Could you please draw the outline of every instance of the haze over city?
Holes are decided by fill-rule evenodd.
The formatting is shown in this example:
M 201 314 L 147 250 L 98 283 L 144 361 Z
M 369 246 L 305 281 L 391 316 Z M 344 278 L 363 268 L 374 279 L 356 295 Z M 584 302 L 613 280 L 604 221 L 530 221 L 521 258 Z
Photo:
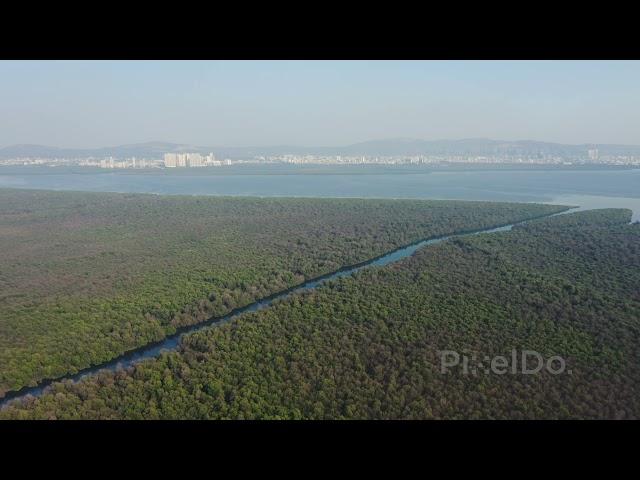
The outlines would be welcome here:
M 18 144 L 36 144 L 70 148 L 93 148 L 151 141 L 163 141 L 189 145 L 239 147 L 285 145 L 312 146 L 339 146 L 377 139 L 408 137 L 428 140 L 474 138 L 510 140 L 533 140 L 571 144 L 639 144 L 640 111 L 635 107 L 640 99 L 640 62 L 630 61 L 347 61 L 198 61 L 0 61 L 0 147 Z

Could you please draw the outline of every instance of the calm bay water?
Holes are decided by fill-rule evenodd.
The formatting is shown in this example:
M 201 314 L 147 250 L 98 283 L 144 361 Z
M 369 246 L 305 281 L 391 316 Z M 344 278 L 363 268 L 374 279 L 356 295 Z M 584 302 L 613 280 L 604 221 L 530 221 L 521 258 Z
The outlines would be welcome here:
M 583 208 L 631 208 L 634 212 L 633 220 L 640 220 L 640 169 L 566 170 L 494 170 L 444 171 L 404 174 L 385 173 L 329 174 L 304 174 L 216 175 L 196 171 L 192 174 L 110 172 L 104 173 L 68 173 L 26 174 L 14 171 L 5 175 L 0 168 L 0 187 L 140 193 L 207 195 L 335 197 L 451 199 L 493 201 L 534 202 L 578 205 Z

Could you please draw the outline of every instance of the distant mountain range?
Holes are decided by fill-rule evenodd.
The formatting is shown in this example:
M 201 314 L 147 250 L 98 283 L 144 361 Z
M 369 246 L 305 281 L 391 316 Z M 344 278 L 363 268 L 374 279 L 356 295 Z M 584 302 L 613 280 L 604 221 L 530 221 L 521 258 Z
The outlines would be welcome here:
M 484 139 L 438 140 L 433 141 L 405 138 L 395 139 L 375 140 L 338 147 L 269 146 L 261 147 L 208 147 L 162 142 L 153 142 L 87 149 L 63 148 L 25 144 L 8 146 L 0 149 L 0 159 L 25 157 L 62 158 L 75 158 L 112 156 L 118 158 L 128 157 L 149 158 L 160 158 L 164 153 L 175 152 L 196 152 L 205 153 L 212 152 L 220 157 L 237 158 L 248 158 L 258 155 L 310 154 L 319 155 L 365 155 L 369 156 L 424 155 L 535 155 L 543 154 L 573 157 L 578 156 L 586 156 L 588 149 L 598 148 L 600 155 L 640 155 L 640 145 L 589 144 L 571 145 L 527 140 L 507 141 Z

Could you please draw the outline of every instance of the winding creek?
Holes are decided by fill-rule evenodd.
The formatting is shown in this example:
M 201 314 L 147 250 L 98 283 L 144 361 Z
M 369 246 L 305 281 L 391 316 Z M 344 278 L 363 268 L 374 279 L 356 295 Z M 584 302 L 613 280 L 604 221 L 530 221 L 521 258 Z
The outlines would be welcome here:
M 221 317 L 213 317 L 206 321 L 193 325 L 180 328 L 177 332 L 156 343 L 148 344 L 126 353 L 107 362 L 82 369 L 77 373 L 56 378 L 43 380 L 37 386 L 28 386 L 18 390 L 7 392 L 5 396 L 0 399 L 0 409 L 11 402 L 31 396 L 40 396 L 52 383 L 69 380 L 76 382 L 87 376 L 106 370 L 113 371 L 129 367 L 144 360 L 159 356 L 162 352 L 175 350 L 179 347 L 181 336 L 206 328 L 219 326 L 227 323 L 246 313 L 255 312 L 271 306 L 275 302 L 295 293 L 316 288 L 323 282 L 348 276 L 364 268 L 371 266 L 384 266 L 398 261 L 410 256 L 419 249 L 423 247 L 443 242 L 451 238 L 481 234 L 508 231 L 517 225 L 539 218 L 544 218 L 563 214 L 574 211 L 580 207 L 568 207 L 564 211 L 495 227 L 471 231 L 464 231 L 445 236 L 424 239 L 414 243 L 394 250 L 372 259 L 353 265 L 344 267 L 337 271 L 309 280 L 302 284 L 269 296 L 243 307 L 236 309 Z

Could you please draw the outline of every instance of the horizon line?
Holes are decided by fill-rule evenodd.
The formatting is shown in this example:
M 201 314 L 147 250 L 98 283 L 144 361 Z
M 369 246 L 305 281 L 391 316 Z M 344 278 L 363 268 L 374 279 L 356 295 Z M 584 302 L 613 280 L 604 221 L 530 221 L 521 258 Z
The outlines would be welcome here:
M 386 137 L 388 138 L 373 139 L 338 145 L 315 145 L 287 144 L 285 143 L 242 146 L 218 145 L 219 146 L 204 145 L 200 145 L 159 140 L 142 141 L 138 142 L 86 147 L 61 146 L 38 143 L 15 143 L 2 146 L 0 148 L 2 150 L 13 147 L 43 147 L 64 150 L 62 149 L 77 150 L 91 150 L 159 144 L 166 144 L 174 146 L 185 146 L 197 148 L 210 148 L 214 149 L 235 148 L 242 148 L 246 149 L 257 148 L 280 148 L 284 147 L 299 148 L 333 148 L 350 147 L 362 144 L 378 142 L 407 141 L 432 143 L 441 142 L 457 142 L 474 140 L 477 141 L 485 141 L 509 143 L 523 143 L 528 142 L 543 143 L 555 145 L 580 147 L 583 146 L 607 146 L 640 147 L 640 143 L 636 144 L 618 143 L 589 142 L 577 143 L 566 143 L 542 140 L 526 139 L 509 140 L 486 137 L 466 137 L 454 138 L 426 139 L 414 137 Z

